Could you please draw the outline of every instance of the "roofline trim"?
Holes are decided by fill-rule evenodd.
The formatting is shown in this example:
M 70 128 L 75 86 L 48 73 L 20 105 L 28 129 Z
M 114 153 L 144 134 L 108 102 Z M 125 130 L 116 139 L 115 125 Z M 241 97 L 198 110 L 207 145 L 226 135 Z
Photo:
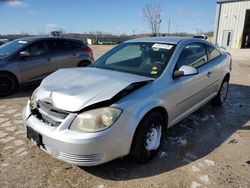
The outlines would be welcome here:
M 250 0 L 218 0 L 217 3 L 217 4 L 230 3 L 237 2 L 250 1 Z
M 195 39 L 191 37 L 144 37 L 142 38 L 136 38 L 125 41 L 122 43 L 135 43 L 139 42 L 140 44 L 140 42 L 147 43 L 164 43 L 173 44 L 177 44 L 182 41 L 189 39 Z

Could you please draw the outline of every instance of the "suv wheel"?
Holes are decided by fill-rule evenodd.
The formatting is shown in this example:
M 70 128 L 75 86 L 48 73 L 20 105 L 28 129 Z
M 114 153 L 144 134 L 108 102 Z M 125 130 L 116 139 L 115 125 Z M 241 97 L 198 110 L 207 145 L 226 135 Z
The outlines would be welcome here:
M 15 91 L 17 87 L 17 83 L 16 79 L 12 76 L 8 74 L 2 73 L 0 75 L 0 96 L 3 97 L 11 94 Z
M 90 65 L 91 63 L 88 61 L 81 61 L 78 65 L 78 67 L 86 67 Z
M 164 124 L 164 119 L 162 115 L 158 112 L 152 112 L 143 119 L 136 131 L 133 142 L 131 151 L 131 155 L 139 162 L 144 163 L 155 157 L 161 145 L 162 131 Z

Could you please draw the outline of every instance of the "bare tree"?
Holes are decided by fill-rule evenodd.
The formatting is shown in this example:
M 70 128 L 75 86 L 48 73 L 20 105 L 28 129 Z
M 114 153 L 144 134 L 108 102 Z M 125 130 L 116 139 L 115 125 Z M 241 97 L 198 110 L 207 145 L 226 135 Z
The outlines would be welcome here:
M 161 9 L 159 4 L 147 4 L 144 8 L 143 7 L 142 14 L 145 20 L 148 24 L 151 30 L 153 35 L 155 36 L 159 35 L 160 26 L 162 13 L 161 14 Z

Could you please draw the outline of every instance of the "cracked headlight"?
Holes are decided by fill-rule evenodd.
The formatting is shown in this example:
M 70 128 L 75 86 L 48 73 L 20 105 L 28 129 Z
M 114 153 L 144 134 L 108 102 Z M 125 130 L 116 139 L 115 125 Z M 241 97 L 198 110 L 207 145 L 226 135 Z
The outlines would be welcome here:
M 88 111 L 82 113 L 78 115 L 77 116 L 74 120 L 70 127 L 70 130 L 74 130 L 80 132 L 96 132 L 101 131 L 108 128 L 109 127 L 116 121 L 122 112 L 122 110 L 116 108 L 108 107 L 104 107 L 106 108 L 101 108 Z

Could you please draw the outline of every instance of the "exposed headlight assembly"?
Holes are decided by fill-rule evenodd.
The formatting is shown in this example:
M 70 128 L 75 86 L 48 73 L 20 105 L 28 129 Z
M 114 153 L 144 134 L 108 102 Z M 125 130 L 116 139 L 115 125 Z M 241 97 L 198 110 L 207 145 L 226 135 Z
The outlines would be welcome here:
M 122 110 L 116 108 L 108 107 L 103 107 L 105 108 L 101 108 L 88 111 L 82 113 L 77 116 L 70 127 L 70 130 L 74 130 L 80 132 L 96 132 L 101 131 L 108 128 L 109 127 L 116 121 L 122 112 Z
M 36 88 L 32 94 L 30 98 L 30 105 L 31 109 L 37 108 L 36 107 L 36 94 L 38 90 L 38 88 Z

